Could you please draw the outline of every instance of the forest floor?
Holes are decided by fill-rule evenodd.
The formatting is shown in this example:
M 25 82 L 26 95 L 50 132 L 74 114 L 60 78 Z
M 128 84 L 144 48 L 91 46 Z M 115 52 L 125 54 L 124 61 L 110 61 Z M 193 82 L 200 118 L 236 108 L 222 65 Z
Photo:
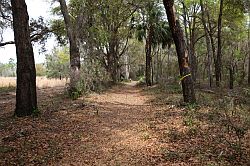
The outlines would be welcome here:
M 241 119 L 248 116 L 236 113 L 238 109 L 233 109 L 233 115 L 223 112 L 208 105 L 184 105 L 180 104 L 181 94 L 179 88 L 172 87 L 171 90 L 165 91 L 155 86 L 151 87 L 138 86 L 133 82 L 131 83 L 117 85 L 110 89 L 100 94 L 91 94 L 86 97 L 73 100 L 65 97 L 63 87 L 45 88 L 38 90 L 38 96 L 40 115 L 36 116 L 21 118 L 13 117 L 13 113 L 15 100 L 15 94 L 13 90 L 0 92 L 0 165 L 94 165 L 99 166 L 108 165 L 112 166 L 135 165 L 141 166 L 152 165 L 180 166 L 181 165 L 224 165 L 250 165 L 250 133 L 248 121 Z M 198 94 L 202 100 L 215 100 L 204 95 Z M 246 106 L 242 106 L 249 112 L 248 102 Z

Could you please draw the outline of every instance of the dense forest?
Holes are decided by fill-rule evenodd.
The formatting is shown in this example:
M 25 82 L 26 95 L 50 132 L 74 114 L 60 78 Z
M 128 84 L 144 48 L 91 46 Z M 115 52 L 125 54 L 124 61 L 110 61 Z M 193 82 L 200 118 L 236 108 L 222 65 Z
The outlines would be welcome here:
M 50 0 L 52 19 L 40 17 L 36 20 L 30 19 L 25 0 L 0 0 L 0 47 L 3 48 L 8 45 L 16 45 L 16 60 L 11 58 L 7 64 L 0 63 L 0 79 L 4 80 L 8 77 L 15 77 L 15 85 L 8 84 L 7 88 L 0 83 L 0 165 L 54 165 L 59 163 L 65 165 L 231 165 L 250 165 L 250 6 L 250 2 L 246 0 L 98 0 Z M 46 61 L 42 64 L 35 63 L 33 47 L 39 47 L 41 53 L 46 54 Z M 12 28 L 14 33 L 14 41 L 4 41 L 3 34 L 6 28 Z M 56 39 L 56 45 L 51 52 L 46 49 L 46 43 L 52 36 Z M 40 87 L 39 82 L 49 80 L 50 87 Z M 65 85 L 53 85 L 52 80 L 57 80 Z

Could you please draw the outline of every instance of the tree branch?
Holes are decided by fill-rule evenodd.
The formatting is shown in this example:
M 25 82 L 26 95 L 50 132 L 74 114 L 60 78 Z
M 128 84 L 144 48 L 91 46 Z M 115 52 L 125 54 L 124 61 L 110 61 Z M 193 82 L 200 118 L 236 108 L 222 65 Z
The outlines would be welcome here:
M 16 44 L 15 43 L 14 41 L 10 41 L 6 42 L 0 43 L 0 47 L 2 47 L 6 45 L 12 44 Z

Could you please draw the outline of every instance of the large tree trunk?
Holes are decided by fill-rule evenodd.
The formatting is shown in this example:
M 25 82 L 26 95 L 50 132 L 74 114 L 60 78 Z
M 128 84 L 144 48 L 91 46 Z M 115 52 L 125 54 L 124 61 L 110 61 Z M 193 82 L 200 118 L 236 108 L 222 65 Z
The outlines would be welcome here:
M 183 32 L 180 26 L 180 24 L 176 17 L 174 5 L 174 0 L 163 0 L 167 15 L 169 24 L 172 34 L 176 48 L 178 59 L 180 74 L 182 78 L 181 83 L 182 81 L 182 88 L 183 92 L 184 102 L 192 103 L 196 102 L 194 88 L 193 82 L 191 74 L 191 70 L 188 63 L 188 58 L 187 51 L 184 38 Z
M 107 71 L 110 75 L 110 77 L 115 84 L 119 81 L 120 75 L 120 68 L 119 61 L 120 57 L 118 51 L 119 46 L 118 37 L 118 28 L 116 27 L 111 26 L 109 30 L 110 30 L 110 34 L 111 36 L 110 40 L 108 44 L 107 51 Z
M 216 86 L 219 87 L 220 85 L 221 80 L 222 64 L 222 58 L 221 60 L 222 55 L 221 50 L 222 50 L 221 41 L 221 36 L 222 24 L 222 20 L 223 4 L 223 0 L 220 0 L 220 10 L 218 20 L 218 41 L 217 56 L 215 66 L 215 70 L 216 82 Z
M 146 48 L 145 46 L 146 55 L 146 82 L 147 86 L 151 86 L 152 84 L 151 76 L 152 68 L 152 54 L 151 56 L 152 48 L 152 41 L 153 31 L 153 27 L 154 26 L 150 25 L 149 26 L 146 42 Z
M 31 115 L 37 108 L 37 104 L 36 81 L 36 74 L 33 49 L 30 38 L 29 25 L 29 18 L 26 5 L 25 0 L 11 0 L 13 19 L 13 24 L 15 40 L 17 59 L 17 77 L 16 100 L 16 105 L 15 114 L 18 116 L 24 116 Z
M 70 92 L 78 91 L 77 90 L 77 86 L 79 82 L 80 78 L 80 56 L 79 49 L 77 45 L 77 40 L 75 32 L 75 29 L 71 20 L 69 14 L 65 0 L 59 0 L 60 4 L 61 11 L 63 15 L 67 33 L 68 39 L 69 37 L 70 49 L 70 88 Z

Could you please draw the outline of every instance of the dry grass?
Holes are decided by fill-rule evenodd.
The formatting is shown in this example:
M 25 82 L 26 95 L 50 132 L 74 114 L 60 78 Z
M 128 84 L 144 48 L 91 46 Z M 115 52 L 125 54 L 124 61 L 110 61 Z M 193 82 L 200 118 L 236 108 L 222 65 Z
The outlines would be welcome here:
M 54 87 L 59 86 L 65 86 L 66 82 L 67 83 L 66 79 L 58 80 L 60 79 L 49 79 L 45 77 L 37 77 L 37 87 L 40 88 Z M 16 78 L 14 77 L 0 77 L 0 87 L 15 87 L 16 85 Z

